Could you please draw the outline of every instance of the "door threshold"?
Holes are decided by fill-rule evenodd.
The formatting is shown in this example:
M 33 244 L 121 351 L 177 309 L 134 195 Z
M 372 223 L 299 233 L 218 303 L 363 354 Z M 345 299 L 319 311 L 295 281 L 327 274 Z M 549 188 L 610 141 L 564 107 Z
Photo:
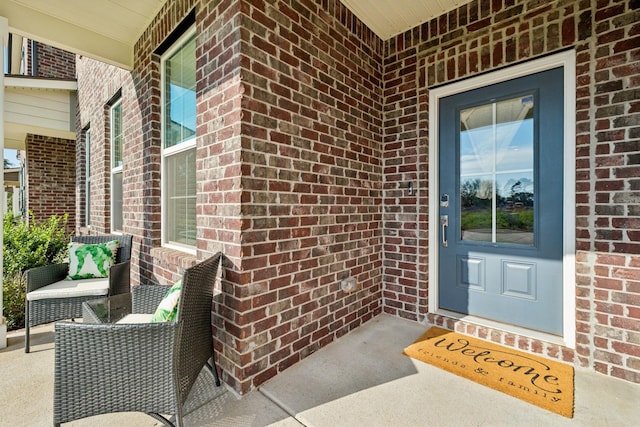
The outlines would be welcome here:
M 438 309 L 433 314 L 450 318 L 470 324 L 478 326 L 485 327 L 511 334 L 517 335 L 549 343 L 571 348 L 563 337 L 556 335 L 526 328 L 510 324 L 503 323 L 480 317 L 466 314 L 459 313 L 442 309 Z

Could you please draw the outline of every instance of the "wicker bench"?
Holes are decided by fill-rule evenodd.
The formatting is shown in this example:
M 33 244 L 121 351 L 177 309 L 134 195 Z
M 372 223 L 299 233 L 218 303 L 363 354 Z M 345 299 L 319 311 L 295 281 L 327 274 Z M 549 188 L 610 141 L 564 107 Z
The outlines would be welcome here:
M 64 280 L 68 273 L 68 263 L 62 263 L 33 268 L 26 271 L 25 332 L 25 352 L 30 353 L 30 328 L 37 325 L 65 319 L 81 318 L 82 314 L 82 306 L 83 302 L 105 295 L 113 295 L 130 291 L 130 263 L 132 243 L 132 235 L 104 235 L 102 236 L 75 236 L 70 239 L 74 242 L 90 244 L 103 243 L 113 240 L 119 240 L 119 245 L 115 264 L 111 267 L 108 278 L 102 279 L 87 279 L 70 281 Z

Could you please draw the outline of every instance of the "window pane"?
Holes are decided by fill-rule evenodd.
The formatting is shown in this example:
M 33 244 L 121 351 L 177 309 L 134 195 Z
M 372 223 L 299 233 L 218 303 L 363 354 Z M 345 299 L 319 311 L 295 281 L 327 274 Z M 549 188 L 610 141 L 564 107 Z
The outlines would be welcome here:
M 122 231 L 123 225 L 122 182 L 123 178 L 122 171 L 123 128 L 122 123 L 122 104 L 120 100 L 111 107 L 111 121 L 110 126 L 112 150 L 112 158 L 111 162 L 112 166 L 111 197 L 111 225 L 112 231 Z
M 166 188 L 166 216 L 164 222 L 166 226 L 166 241 L 191 246 L 196 245 L 196 181 L 195 177 L 196 161 L 196 149 L 192 148 L 166 157 L 166 171 L 165 179 L 167 183 Z
M 112 174 L 112 179 L 112 231 L 122 231 L 123 229 L 123 182 L 123 176 L 122 172 Z
M 492 207 L 493 189 L 492 176 L 489 175 L 485 176 L 474 176 L 461 178 L 461 187 L 460 191 L 461 199 L 461 232 L 462 240 L 483 241 L 488 242 L 492 242 L 492 234 L 493 214 Z
M 185 43 L 183 47 L 165 61 L 165 85 L 164 89 L 165 103 L 164 121 L 165 131 L 164 147 L 169 148 L 195 136 L 196 130 L 196 70 L 195 35 Z
M 517 170 L 523 170 L 532 171 L 534 166 L 533 145 L 534 138 L 533 127 L 533 95 L 524 97 L 520 97 L 503 101 L 496 104 L 496 171 L 505 172 Z
M 496 230 L 497 228 L 496 239 L 497 242 L 533 245 L 533 238 L 534 191 L 533 176 L 532 172 L 521 172 L 523 173 L 503 174 L 497 174 L 498 200 Z
M 461 235 L 463 240 L 533 245 L 534 239 L 534 108 L 534 95 L 523 96 L 464 109 L 460 113 L 460 175 Z
M 112 139 L 111 137 L 112 145 L 112 168 L 114 168 L 122 166 L 122 105 L 120 101 L 111 108 L 111 131 Z
M 460 112 L 460 123 L 461 127 L 460 140 L 460 174 L 463 176 L 484 173 L 491 173 L 493 170 L 493 148 L 492 104 L 467 109 Z

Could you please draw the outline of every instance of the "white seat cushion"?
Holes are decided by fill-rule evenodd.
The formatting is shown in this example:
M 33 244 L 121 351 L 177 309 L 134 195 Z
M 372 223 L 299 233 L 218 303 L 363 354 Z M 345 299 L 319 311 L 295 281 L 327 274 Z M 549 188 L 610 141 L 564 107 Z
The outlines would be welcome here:
M 56 298 L 66 298 L 88 296 L 94 296 L 98 297 L 107 295 L 109 290 L 109 278 L 88 278 L 90 279 L 70 280 L 62 280 L 40 288 L 27 294 L 27 300 L 31 301 Z
M 139 324 L 150 323 L 152 318 L 153 314 L 129 314 L 120 320 L 115 323 L 120 324 Z

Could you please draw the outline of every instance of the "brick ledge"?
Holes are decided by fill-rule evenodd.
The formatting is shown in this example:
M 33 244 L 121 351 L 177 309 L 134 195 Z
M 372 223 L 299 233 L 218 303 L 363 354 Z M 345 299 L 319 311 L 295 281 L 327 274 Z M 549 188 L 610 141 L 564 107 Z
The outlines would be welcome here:
M 188 268 L 196 264 L 197 260 L 196 255 L 180 251 L 175 249 L 163 247 L 156 247 L 151 249 L 150 254 L 153 259 L 155 265 L 165 267 L 172 266 L 176 266 L 182 269 Z

